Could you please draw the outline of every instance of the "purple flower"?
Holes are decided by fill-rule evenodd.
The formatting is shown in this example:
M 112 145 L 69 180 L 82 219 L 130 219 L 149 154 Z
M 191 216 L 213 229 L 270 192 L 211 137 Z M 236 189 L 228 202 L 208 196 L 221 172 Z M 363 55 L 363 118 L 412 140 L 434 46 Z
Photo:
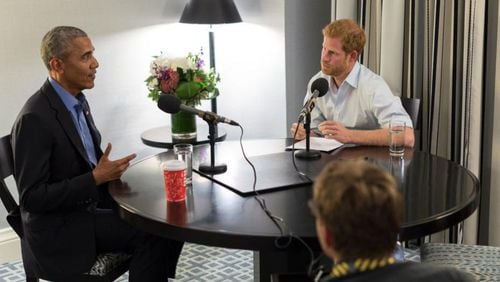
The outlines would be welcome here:
M 197 69 L 201 69 L 204 65 L 204 60 L 200 59 L 199 58 L 196 62 L 196 67 Z

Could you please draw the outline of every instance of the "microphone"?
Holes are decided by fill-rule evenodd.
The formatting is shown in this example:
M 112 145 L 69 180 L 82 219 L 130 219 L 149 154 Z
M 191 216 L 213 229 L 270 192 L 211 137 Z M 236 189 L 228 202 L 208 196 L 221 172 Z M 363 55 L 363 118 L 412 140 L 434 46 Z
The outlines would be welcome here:
M 324 78 L 318 78 L 312 83 L 311 88 L 312 95 L 309 99 L 305 104 L 299 116 L 299 123 L 306 116 L 304 115 L 311 113 L 315 106 L 316 99 L 325 95 L 328 91 L 329 85 L 328 86 L 328 81 Z
M 175 96 L 176 95 L 170 94 L 161 94 L 157 103 L 158 107 L 163 111 L 167 113 L 174 114 L 180 111 L 191 113 L 197 115 L 206 121 L 212 123 L 220 123 L 218 122 L 224 123 L 235 126 L 239 126 L 239 124 L 234 121 L 209 111 L 204 111 L 182 104 L 180 99 Z

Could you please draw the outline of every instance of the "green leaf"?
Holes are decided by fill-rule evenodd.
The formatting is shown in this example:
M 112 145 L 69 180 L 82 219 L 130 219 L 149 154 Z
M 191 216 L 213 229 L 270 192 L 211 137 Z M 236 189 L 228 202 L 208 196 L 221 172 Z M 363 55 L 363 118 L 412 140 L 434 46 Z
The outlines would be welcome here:
M 219 96 L 219 92 L 218 88 L 214 88 L 214 89 L 211 96 L 208 98 L 211 99 L 215 98 Z
M 202 89 L 199 83 L 197 82 L 181 82 L 178 86 L 176 90 L 176 95 L 182 100 L 187 100 L 192 98 L 198 94 Z

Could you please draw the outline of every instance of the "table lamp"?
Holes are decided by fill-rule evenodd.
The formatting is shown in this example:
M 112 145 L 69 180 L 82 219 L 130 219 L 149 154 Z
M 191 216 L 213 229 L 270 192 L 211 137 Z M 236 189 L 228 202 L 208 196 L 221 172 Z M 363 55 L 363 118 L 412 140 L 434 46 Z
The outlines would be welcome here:
M 212 25 L 214 24 L 233 23 L 242 22 L 242 20 L 236 6 L 232 0 L 190 0 L 186 5 L 181 16 L 180 21 L 181 23 L 200 24 L 209 24 L 210 26 L 209 36 L 210 68 L 215 69 L 214 32 L 213 34 Z M 215 96 L 211 101 L 211 111 L 217 114 L 217 104 Z

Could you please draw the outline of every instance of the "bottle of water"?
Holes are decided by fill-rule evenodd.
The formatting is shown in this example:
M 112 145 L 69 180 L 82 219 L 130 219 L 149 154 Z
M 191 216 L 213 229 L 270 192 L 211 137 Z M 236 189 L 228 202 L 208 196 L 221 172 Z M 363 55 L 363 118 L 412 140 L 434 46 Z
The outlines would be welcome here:
M 394 259 L 395 257 L 396 262 L 404 262 L 405 260 L 404 256 L 404 252 L 403 247 L 402 247 L 400 242 L 398 241 L 397 240 L 396 245 L 393 253 Z

